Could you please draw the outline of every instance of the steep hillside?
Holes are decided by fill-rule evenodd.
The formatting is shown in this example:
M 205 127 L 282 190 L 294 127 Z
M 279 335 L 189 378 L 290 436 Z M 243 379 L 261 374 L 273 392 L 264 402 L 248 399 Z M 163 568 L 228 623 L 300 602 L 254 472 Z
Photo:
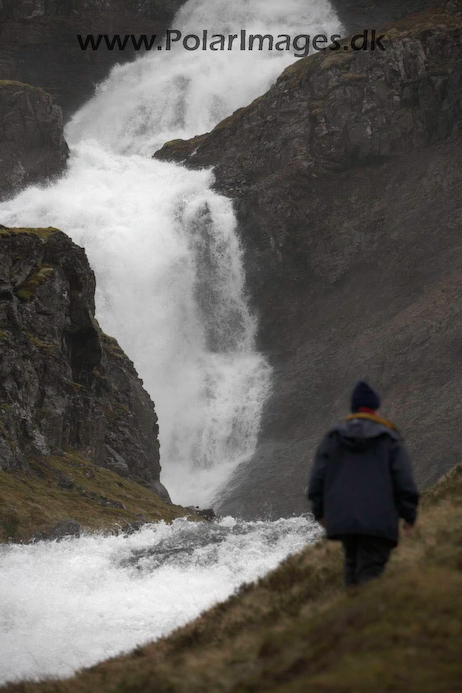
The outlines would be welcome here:
M 284 72 L 269 92 L 218 125 L 211 133 L 188 142 L 170 142 L 155 156 L 182 161 L 193 167 L 215 166 L 216 188 L 234 199 L 245 250 L 249 293 L 260 322 L 259 346 L 274 365 L 273 393 L 264 416 L 259 449 L 251 462 L 239 469 L 220 509 L 247 517 L 299 513 L 306 509 L 303 493 L 307 473 L 320 435 L 348 410 L 350 388 L 359 377 L 367 377 L 384 397 L 384 412 L 404 432 L 421 486 L 428 486 L 460 459 L 460 399 L 462 359 L 458 336 L 461 319 L 461 167 L 462 15 L 428 11 L 386 27 L 385 51 L 327 52 L 299 61 Z
M 77 246 L 63 233 L 55 229 L 8 229 L 1 227 L 0 236 L 0 468 L 12 473 L 38 466 L 49 458 L 68 450 L 79 453 L 90 462 L 141 483 L 169 499 L 159 480 L 160 468 L 157 418 L 152 400 L 144 389 L 132 363 L 115 340 L 102 332 L 94 317 L 95 278 L 83 249 Z
M 243 586 L 237 595 L 207 612 L 197 620 L 155 644 L 136 649 L 132 654 L 96 666 L 67 681 L 7 686 L 4 690 L 14 693 L 84 693 L 97 690 L 106 693 L 162 693 L 237 692 L 332 693 L 410 693 L 455 693 L 462 691 L 462 662 L 460 656 L 462 629 L 462 469 L 461 464 L 425 496 L 419 525 L 414 537 L 405 539 L 393 557 L 384 577 L 361 588 L 354 588 L 346 594 L 341 586 L 341 553 L 337 544 L 322 541 L 285 561 L 279 568 L 254 585 Z

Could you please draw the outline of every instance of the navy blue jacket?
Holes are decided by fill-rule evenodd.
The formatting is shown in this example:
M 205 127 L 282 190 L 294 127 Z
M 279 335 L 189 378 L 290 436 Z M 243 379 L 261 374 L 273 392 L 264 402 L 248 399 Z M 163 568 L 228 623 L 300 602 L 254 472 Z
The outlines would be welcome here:
M 337 539 L 346 534 L 362 534 L 387 538 L 398 544 L 400 517 L 412 526 L 415 522 L 419 497 L 413 478 L 410 462 L 398 432 L 384 424 L 365 418 L 354 418 L 340 424 L 328 432 L 317 451 L 307 490 L 307 497 L 311 501 L 312 511 L 317 520 L 324 519 L 327 536 L 331 539 Z

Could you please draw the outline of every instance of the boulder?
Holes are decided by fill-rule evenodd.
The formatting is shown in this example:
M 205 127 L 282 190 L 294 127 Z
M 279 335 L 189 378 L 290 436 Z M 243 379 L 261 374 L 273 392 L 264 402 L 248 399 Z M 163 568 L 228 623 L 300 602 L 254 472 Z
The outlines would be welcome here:
M 71 519 L 67 519 L 56 524 L 43 538 L 47 540 L 60 540 L 68 537 L 72 537 L 76 538 L 80 537 L 81 529 L 80 524 Z
M 173 503 L 172 502 L 170 496 L 167 490 L 163 484 L 160 481 L 156 480 L 150 483 L 150 488 L 164 501 L 169 504 Z

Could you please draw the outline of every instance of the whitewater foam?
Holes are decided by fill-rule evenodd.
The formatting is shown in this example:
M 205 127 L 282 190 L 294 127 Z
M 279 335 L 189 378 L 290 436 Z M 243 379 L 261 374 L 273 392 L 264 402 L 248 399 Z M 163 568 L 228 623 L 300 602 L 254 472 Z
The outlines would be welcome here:
M 132 536 L 107 537 L 93 536 L 59 542 L 43 542 L 27 546 L 4 546 L 0 548 L 0 683 L 14 680 L 69 676 L 79 669 L 124 652 L 168 634 L 217 602 L 225 599 L 243 583 L 255 580 L 273 568 L 288 555 L 301 549 L 320 534 L 308 518 L 297 518 L 275 522 L 238 523 L 232 518 L 226 518 L 213 525 L 178 520 L 171 524 L 148 525 Z

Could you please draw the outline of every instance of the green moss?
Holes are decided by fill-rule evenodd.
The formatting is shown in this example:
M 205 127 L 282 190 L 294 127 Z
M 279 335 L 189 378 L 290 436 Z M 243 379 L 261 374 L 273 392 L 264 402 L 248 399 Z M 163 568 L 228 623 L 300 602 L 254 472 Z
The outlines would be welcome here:
M 43 241 L 47 241 L 51 236 L 57 233 L 61 233 L 60 230 L 53 227 L 41 228 L 30 228 L 14 227 L 12 228 L 0 228 L 0 238 L 5 237 L 17 235 L 24 235 L 37 236 L 43 240 Z
M 101 337 L 104 350 L 108 355 L 112 356 L 121 360 L 130 361 L 128 357 L 119 345 L 116 339 L 107 335 L 103 333 Z
M 49 352 L 55 348 L 55 345 L 50 343 L 44 342 L 37 337 L 32 333 L 27 333 L 27 337 L 28 337 L 30 343 L 34 345 L 35 347 Z
M 189 140 L 177 139 L 166 142 L 161 149 L 155 154 L 156 158 L 168 160 L 179 161 L 188 158 L 201 143 L 206 139 L 207 135 L 206 134 L 197 136 Z
M 87 388 L 83 385 L 79 383 L 77 383 L 73 381 L 68 381 L 70 385 L 71 385 L 75 392 L 82 393 L 87 391 Z
M 33 297 L 31 292 L 27 290 L 23 289 L 17 289 L 19 290 L 15 290 L 15 295 L 23 302 L 29 302 Z
M 15 289 L 15 293 L 18 298 L 24 302 L 32 301 L 35 298 L 37 289 L 51 278 L 55 271 L 53 267 L 49 265 L 42 264 L 33 270 L 24 282 Z
M 43 91 L 42 89 L 38 87 L 34 87 L 31 85 L 17 81 L 13 80 L 0 80 L 0 88 L 9 87 L 17 87 L 35 90 Z
M 258 97 L 253 103 L 246 107 L 243 107 L 238 109 L 229 116 L 222 121 L 214 128 L 213 132 L 227 129 L 240 119 L 244 112 L 248 111 L 252 106 L 261 101 L 262 97 Z

